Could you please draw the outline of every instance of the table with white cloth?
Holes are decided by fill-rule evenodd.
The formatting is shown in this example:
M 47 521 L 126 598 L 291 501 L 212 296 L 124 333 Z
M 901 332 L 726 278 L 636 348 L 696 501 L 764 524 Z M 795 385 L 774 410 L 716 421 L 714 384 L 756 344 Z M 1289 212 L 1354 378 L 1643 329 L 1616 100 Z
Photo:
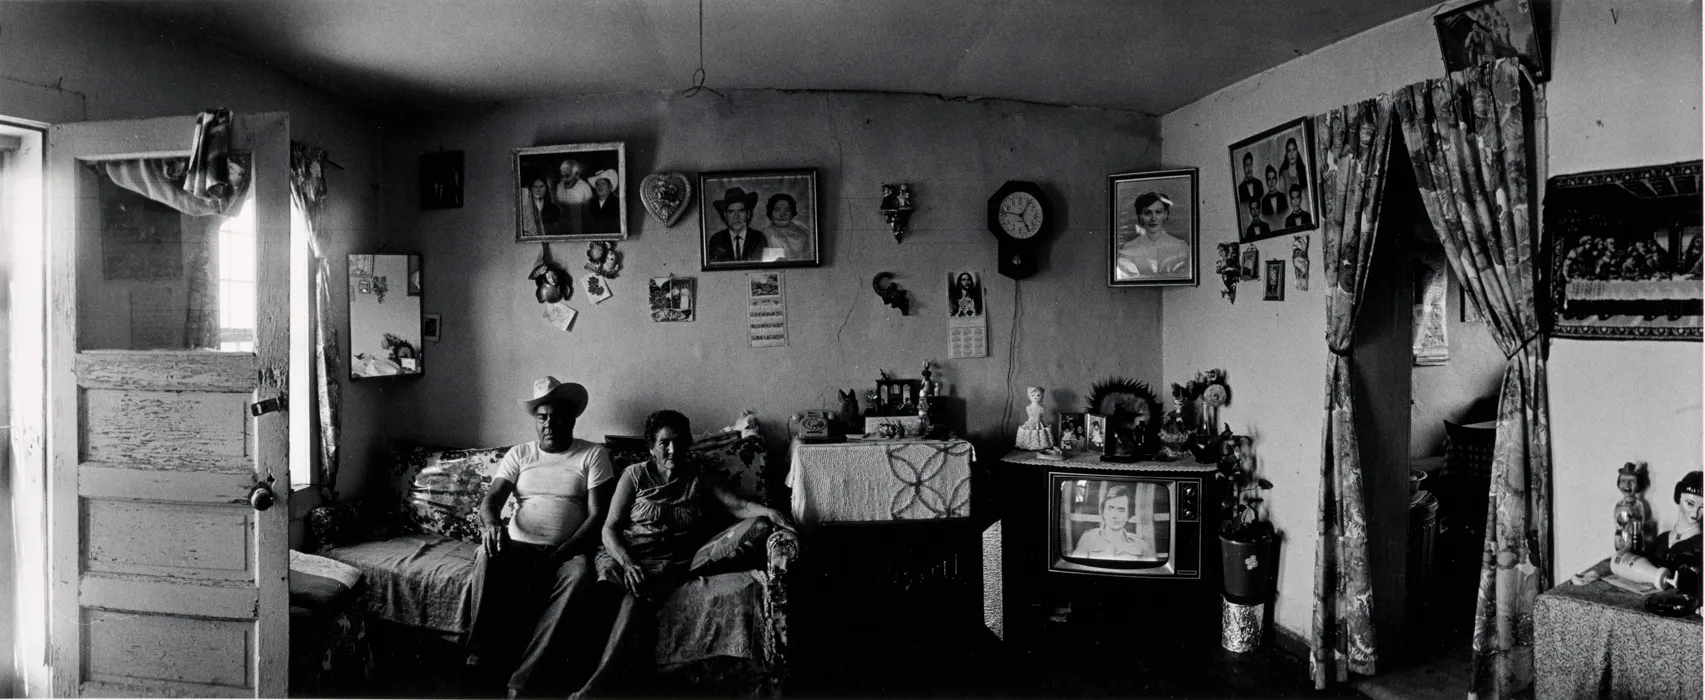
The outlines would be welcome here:
M 969 518 L 971 497 L 971 466 L 975 457 L 973 446 L 962 440 L 903 439 L 899 440 L 851 440 L 840 443 L 805 443 L 795 439 L 791 447 L 790 470 L 785 484 L 792 490 L 792 513 L 797 522 L 803 526 L 838 523 Z
M 830 443 L 793 443 L 787 484 L 792 490 L 792 515 L 801 526 L 801 556 L 793 570 L 790 622 L 793 658 L 835 659 L 846 666 L 893 669 L 892 650 L 903 644 L 946 647 L 981 631 L 980 540 L 970 515 L 973 447 L 963 440 L 875 439 Z

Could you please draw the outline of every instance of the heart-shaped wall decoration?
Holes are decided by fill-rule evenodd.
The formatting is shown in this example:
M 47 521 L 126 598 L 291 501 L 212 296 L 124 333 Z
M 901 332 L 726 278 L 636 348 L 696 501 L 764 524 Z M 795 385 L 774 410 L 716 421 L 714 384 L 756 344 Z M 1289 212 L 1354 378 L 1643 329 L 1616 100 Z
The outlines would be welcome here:
M 688 180 L 683 174 L 661 172 L 648 175 L 642 179 L 640 187 L 640 196 L 644 206 L 650 214 L 665 226 L 672 226 L 684 213 L 691 196 L 691 187 Z

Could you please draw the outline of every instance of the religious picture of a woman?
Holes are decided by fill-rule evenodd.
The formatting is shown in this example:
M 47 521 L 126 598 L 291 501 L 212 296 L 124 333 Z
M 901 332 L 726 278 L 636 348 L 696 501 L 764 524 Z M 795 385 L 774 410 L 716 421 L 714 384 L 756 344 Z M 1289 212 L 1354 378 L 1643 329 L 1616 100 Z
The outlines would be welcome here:
M 1125 485 L 1114 485 L 1107 489 L 1101 501 L 1100 512 L 1101 525 L 1081 535 L 1071 556 L 1091 559 L 1134 560 L 1152 557 L 1152 552 L 1142 539 L 1126 529 L 1130 519 L 1133 501 L 1130 487 Z
M 1137 197 L 1133 205 L 1136 215 L 1133 235 L 1118 247 L 1116 258 L 1116 280 L 1187 279 L 1191 277 L 1192 252 L 1189 242 L 1175 237 L 1166 231 L 1166 227 L 1173 201 L 1160 192 L 1147 192 Z
M 960 272 L 952 276 L 949 288 L 949 310 L 951 316 L 960 317 L 976 317 L 982 315 L 981 294 L 980 286 L 975 276 L 970 272 Z

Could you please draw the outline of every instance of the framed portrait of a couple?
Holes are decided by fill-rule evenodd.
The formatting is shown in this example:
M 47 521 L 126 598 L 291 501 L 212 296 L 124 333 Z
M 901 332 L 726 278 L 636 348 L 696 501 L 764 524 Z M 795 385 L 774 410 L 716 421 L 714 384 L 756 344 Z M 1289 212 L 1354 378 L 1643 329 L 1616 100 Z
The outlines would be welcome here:
M 1314 153 L 1312 119 L 1305 116 L 1234 144 L 1230 148 L 1234 202 L 1241 242 L 1249 242 L 1318 228 L 1318 181 Z
M 821 254 L 817 175 L 814 169 L 709 172 L 700 174 L 701 212 L 701 269 L 706 271 L 820 266 Z
M 515 192 L 517 197 L 516 242 L 625 240 L 628 236 L 627 209 L 624 195 L 626 178 L 625 147 L 623 143 L 611 142 L 514 149 Z
M 1108 241 L 1109 251 L 1108 282 L 1112 287 L 1198 284 L 1199 254 L 1198 169 L 1187 168 L 1110 175 L 1108 179 Z

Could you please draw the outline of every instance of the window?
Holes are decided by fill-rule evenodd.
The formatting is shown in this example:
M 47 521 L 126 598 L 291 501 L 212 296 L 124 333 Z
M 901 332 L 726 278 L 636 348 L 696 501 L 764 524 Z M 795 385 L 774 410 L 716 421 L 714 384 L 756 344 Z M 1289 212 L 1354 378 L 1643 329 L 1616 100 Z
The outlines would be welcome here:
M 235 352 L 254 352 L 256 326 L 256 241 L 254 200 L 252 196 L 246 199 L 237 215 L 224 220 L 219 229 L 217 249 L 218 258 L 217 273 L 218 282 L 219 350 Z

